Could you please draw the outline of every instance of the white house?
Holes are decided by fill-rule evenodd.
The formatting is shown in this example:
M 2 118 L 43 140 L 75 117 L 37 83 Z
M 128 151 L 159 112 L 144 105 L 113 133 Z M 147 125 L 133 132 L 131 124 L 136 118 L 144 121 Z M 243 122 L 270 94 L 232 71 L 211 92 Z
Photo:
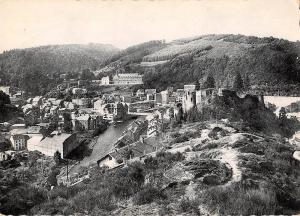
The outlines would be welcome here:
M 110 83 L 110 81 L 109 76 L 105 76 L 107 77 L 102 77 L 101 82 L 102 85 L 109 85 Z

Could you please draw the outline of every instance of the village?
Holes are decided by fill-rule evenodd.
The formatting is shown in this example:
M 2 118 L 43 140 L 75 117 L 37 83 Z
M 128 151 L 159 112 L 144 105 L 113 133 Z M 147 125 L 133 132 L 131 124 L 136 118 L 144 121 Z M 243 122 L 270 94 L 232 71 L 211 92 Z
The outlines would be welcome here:
M 155 89 L 149 89 L 139 88 L 134 92 L 131 87 L 135 86 L 142 87 L 142 76 L 138 74 L 116 74 L 111 81 L 109 75 L 99 80 L 93 80 L 87 84 L 82 80 L 65 80 L 63 84 L 57 86 L 58 91 L 68 93 L 68 98 L 58 98 L 43 96 L 38 96 L 27 99 L 25 91 L 11 92 L 9 86 L 1 86 L 1 91 L 10 96 L 11 103 L 22 110 L 23 116 L 15 119 L 13 123 L 9 122 L 1 122 L 1 130 L 2 142 L 9 140 L 11 147 L 0 153 L 0 159 L 7 164 L 17 154 L 36 151 L 53 158 L 57 153 L 63 159 L 69 160 L 75 152 L 82 154 L 80 158 L 67 164 L 61 170 L 58 181 L 66 185 L 73 185 L 89 177 L 88 173 L 79 173 L 82 167 L 98 166 L 107 169 L 113 169 L 124 165 L 129 162 L 140 160 L 164 148 L 161 141 L 167 129 L 179 124 L 184 120 L 199 118 L 204 112 L 204 107 L 208 106 L 217 98 L 244 98 L 245 94 L 238 95 L 235 91 L 219 88 L 212 85 L 207 88 L 200 87 L 207 86 L 202 79 L 186 86 L 182 89 L 174 90 L 171 86 L 160 92 Z M 104 92 L 97 91 L 95 97 L 88 97 L 87 85 L 99 86 L 110 89 Z M 111 133 L 106 131 L 109 127 L 113 131 L 121 125 L 123 130 L 116 134 L 107 136 L 115 136 L 114 139 L 101 139 L 103 133 Z M 264 96 L 260 95 L 256 97 L 261 106 L 271 108 L 276 105 L 264 101 Z M 81 145 L 88 145 L 92 151 L 92 156 L 85 155 L 78 150 Z M 296 111 L 295 104 L 290 112 Z
M 203 83 L 196 82 L 195 84 L 184 85 L 184 88 L 175 90 L 170 86 L 166 90 L 159 92 L 155 89 L 138 89 L 134 93 L 130 87 L 143 84 L 142 76 L 138 74 L 116 74 L 111 81 L 108 75 L 99 80 L 92 80 L 90 84 L 109 88 L 113 87 L 111 91 L 106 93 L 98 92 L 96 97 L 86 97 L 88 91 L 85 87 L 84 80 L 65 80 L 64 84 L 57 87 L 60 92 L 68 93 L 71 97 L 63 99 L 41 96 L 26 99 L 24 91 L 19 91 L 12 94 L 9 87 L 2 86 L 1 90 L 10 97 L 11 103 L 21 109 L 25 116 L 14 119 L 14 123 L 5 122 L 1 123 L 1 130 L 2 140 L 9 140 L 11 144 L 11 149 L 1 152 L 1 161 L 7 161 L 12 159 L 16 153 L 31 151 L 38 151 L 47 156 L 53 157 L 58 152 L 62 159 L 68 159 L 72 152 L 86 141 L 91 142 L 95 136 L 92 150 L 95 144 L 101 149 L 86 165 L 96 164 L 101 167 L 112 169 L 132 160 L 144 157 L 148 154 L 158 151 L 161 147 L 159 140 L 164 134 L 165 130 L 175 124 L 181 123 L 183 119 L 194 118 L 197 113 L 202 114 L 204 105 L 209 105 L 214 98 L 235 95 L 234 91 L 212 87 L 204 89 L 200 87 Z M 97 140 L 108 127 L 117 127 L 128 122 L 122 134 L 115 138 L 114 143 L 108 143 L 106 147 L 101 147 L 103 141 Z M 64 182 L 68 184 L 70 168 L 61 176 Z M 263 96 L 258 96 L 259 100 L 264 104 Z M 79 160 L 73 167 L 82 165 Z

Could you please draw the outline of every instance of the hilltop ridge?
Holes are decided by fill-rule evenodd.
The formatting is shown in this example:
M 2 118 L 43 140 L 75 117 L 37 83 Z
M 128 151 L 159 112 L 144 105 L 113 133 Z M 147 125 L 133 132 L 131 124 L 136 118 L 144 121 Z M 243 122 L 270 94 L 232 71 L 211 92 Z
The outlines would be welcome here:
M 268 88 L 273 85 L 284 89 L 284 85 L 295 85 L 299 87 L 300 79 L 300 43 L 271 37 L 261 38 L 250 36 L 224 34 L 222 35 L 206 35 L 195 37 L 175 40 L 168 43 L 160 41 L 145 43 L 121 51 L 122 55 L 118 53 L 111 58 L 102 65 L 106 74 L 112 73 L 117 70 L 124 72 L 138 72 L 144 75 L 144 82 L 147 87 L 155 87 L 159 89 L 163 89 L 170 85 L 180 88 L 185 84 L 193 82 L 197 79 L 205 79 L 208 75 L 212 75 L 215 79 L 218 86 L 223 87 L 232 85 L 234 78 L 238 72 L 243 77 L 249 76 L 251 86 L 264 86 Z
M 43 94 L 49 91 L 52 87 L 61 82 L 60 77 L 61 74 L 66 74 L 71 77 L 76 76 L 84 69 L 90 68 L 89 69 L 94 70 L 106 59 L 118 51 L 118 49 L 108 44 L 91 44 L 84 45 L 77 44 L 59 45 L 52 45 L 21 49 L 16 49 L 3 52 L 0 56 L 0 74 L 1 84 L 17 87 L 27 90 L 34 95 Z M 36 89 L 41 89 L 37 93 Z M 34 79 L 34 83 L 30 81 Z

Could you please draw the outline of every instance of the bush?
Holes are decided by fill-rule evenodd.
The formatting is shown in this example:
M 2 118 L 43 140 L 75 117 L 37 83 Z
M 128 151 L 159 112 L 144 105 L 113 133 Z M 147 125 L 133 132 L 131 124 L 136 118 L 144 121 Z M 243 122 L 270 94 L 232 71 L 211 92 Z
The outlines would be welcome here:
M 171 163 L 175 161 L 181 161 L 185 159 L 183 158 L 185 158 L 183 154 L 179 152 L 174 153 L 162 151 L 158 152 L 157 151 L 156 158 L 157 158 L 159 163 L 162 162 L 166 162 Z
M 169 135 L 173 138 L 177 138 L 182 135 L 178 132 L 174 132 Z
M 220 136 L 222 137 L 226 135 L 227 132 L 223 129 L 219 127 L 217 127 L 213 128 L 208 135 L 209 137 L 216 140 L 217 138 L 218 140 Z
M 150 156 L 151 157 L 147 157 L 144 161 L 145 167 L 147 169 L 153 169 L 153 170 L 158 168 L 158 162 L 157 158 Z
M 181 135 L 177 137 L 173 140 L 172 140 L 170 144 L 173 144 L 185 142 L 189 140 L 189 138 L 186 134 L 182 134 L 184 135 Z
M 61 198 L 68 199 L 75 196 L 80 190 L 80 188 L 76 186 L 71 187 L 61 186 L 56 186 L 58 187 L 54 187 L 49 193 L 49 196 L 48 196 L 50 200 L 54 200 L 60 197 Z
M 90 212 L 94 210 L 96 207 L 100 209 L 109 210 L 107 211 L 114 209 L 115 205 L 114 207 L 112 200 L 112 195 L 109 190 L 105 189 L 100 189 L 102 190 L 95 191 L 89 190 L 83 191 L 81 192 L 72 199 L 72 203 L 71 204 L 76 212 L 82 212 L 86 211 Z
M 158 189 L 152 186 L 148 185 L 146 185 L 142 190 L 137 193 L 133 200 L 135 204 L 140 205 L 147 204 L 157 200 L 166 199 L 167 197 L 165 194 Z
M 204 146 L 199 145 L 193 148 L 193 151 L 201 151 L 206 149 L 210 150 L 211 149 L 219 147 L 218 146 L 218 144 L 216 143 L 210 143 L 203 145 Z
M 7 193 L 5 197 L 1 197 L 1 199 L 0 212 L 6 214 L 20 215 L 21 214 L 27 214 L 27 211 L 34 206 L 39 204 L 43 202 L 46 198 L 45 194 L 47 193 L 44 190 L 37 188 L 25 185 L 24 186 L 20 186 L 12 190 L 8 193 Z
M 119 169 L 116 170 L 111 172 L 108 172 L 99 177 L 99 179 L 93 179 L 98 182 L 99 182 L 100 186 L 108 189 L 112 195 L 113 195 L 117 198 L 126 198 L 131 196 L 141 189 L 141 187 L 144 182 L 145 177 L 144 176 L 144 172 L 143 165 L 139 162 L 135 162 L 131 164 L 129 164 L 127 168 Z M 95 185 L 95 189 L 97 189 L 98 185 L 98 184 Z
M 198 201 L 187 198 L 183 198 L 183 200 L 182 198 L 179 204 L 179 208 L 181 212 L 186 212 L 190 213 L 192 212 L 198 215 L 200 215 L 200 212 L 198 206 L 199 208 L 199 203 Z
M 202 134 L 198 131 L 187 131 L 183 134 L 181 134 L 177 132 L 171 134 L 171 137 L 175 139 L 171 141 L 171 144 L 180 143 L 185 142 L 190 140 L 190 138 L 194 138 L 202 136 L 200 135 Z
M 277 206 L 277 202 L 275 194 L 273 190 L 265 188 L 249 189 L 244 188 L 241 184 L 237 183 L 227 187 L 213 187 L 205 191 L 201 196 L 204 203 L 210 207 L 218 210 L 220 215 L 254 215 L 275 214 Z

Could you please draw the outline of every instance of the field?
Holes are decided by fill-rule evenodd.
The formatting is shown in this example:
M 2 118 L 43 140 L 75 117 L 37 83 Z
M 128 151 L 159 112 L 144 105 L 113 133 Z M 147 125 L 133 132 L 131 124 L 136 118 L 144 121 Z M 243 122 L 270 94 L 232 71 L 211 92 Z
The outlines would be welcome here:
M 250 44 L 236 43 L 222 41 L 222 39 L 218 40 L 213 39 L 209 38 L 204 38 L 187 41 L 179 41 L 171 43 L 166 47 L 158 51 L 144 57 L 142 61 L 147 62 L 169 60 L 173 58 L 178 55 L 197 51 L 201 55 L 200 53 L 207 54 L 207 57 L 220 57 L 224 55 L 232 56 L 236 56 L 242 54 L 245 50 L 245 49 L 250 47 Z

